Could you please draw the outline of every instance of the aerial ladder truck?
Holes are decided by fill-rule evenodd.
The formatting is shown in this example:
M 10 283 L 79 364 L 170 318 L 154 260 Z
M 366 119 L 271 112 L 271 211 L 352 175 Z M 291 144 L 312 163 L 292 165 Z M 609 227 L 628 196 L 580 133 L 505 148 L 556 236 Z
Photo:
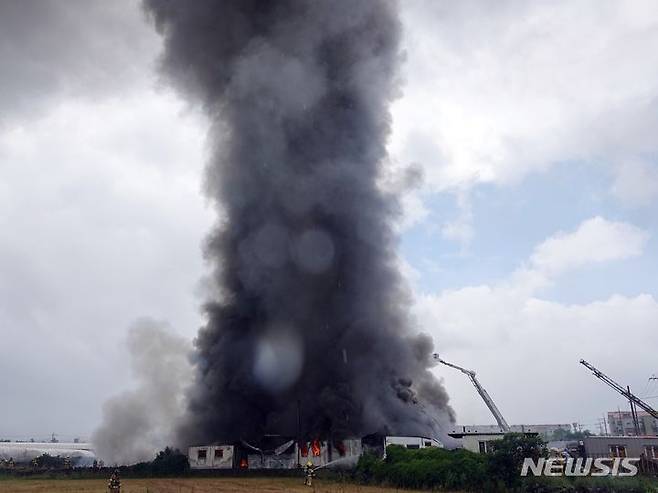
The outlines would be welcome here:
M 510 432 L 510 428 L 497 406 L 484 388 L 479 382 L 476 377 L 476 372 L 471 370 L 466 369 L 441 359 L 437 353 L 433 353 L 433 358 L 440 363 L 447 366 L 458 370 L 467 375 L 481 397 L 493 415 L 499 427 L 505 432 Z
M 583 359 L 581 359 L 580 363 L 591 371 L 595 377 L 601 380 L 627 399 L 629 402 L 636 435 L 640 435 L 640 429 L 637 411 L 638 406 L 652 416 L 653 418 L 658 419 L 658 411 L 632 393 L 631 393 L 629 385 L 625 388 Z

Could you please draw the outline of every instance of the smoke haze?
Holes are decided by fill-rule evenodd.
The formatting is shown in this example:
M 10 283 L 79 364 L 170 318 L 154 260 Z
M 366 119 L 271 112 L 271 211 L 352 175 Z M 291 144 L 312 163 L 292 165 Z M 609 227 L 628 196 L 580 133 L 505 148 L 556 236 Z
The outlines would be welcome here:
M 172 424 L 180 420 L 185 409 L 184 387 L 192 378 L 192 369 L 189 362 L 191 347 L 187 340 L 176 335 L 163 323 L 143 318 L 130 328 L 127 346 L 131 359 L 133 373 L 138 384 L 137 388 L 112 397 L 103 405 L 103 421 L 92 437 L 97 456 L 108 464 L 130 464 L 154 459 L 155 452 L 177 440 L 172 431 Z
M 145 7 L 166 44 L 161 65 L 169 81 L 193 102 L 201 102 L 212 122 L 210 134 L 212 152 L 207 166 L 206 190 L 220 214 L 217 227 L 209 236 L 204 252 L 214 268 L 214 279 L 221 295 L 206 302 L 207 325 L 198 332 L 195 355 L 196 375 L 186 415 L 179 429 L 181 443 L 260 438 L 264 433 L 297 434 L 298 413 L 304 437 L 359 436 L 374 432 L 443 436 L 440 427 L 453 419 L 446 392 L 429 371 L 433 346 L 429 337 L 415 334 L 408 312 L 410 297 L 396 266 L 396 238 L 392 225 L 400 212 L 397 198 L 378 187 L 391 125 L 389 104 L 400 93 L 398 80 L 400 24 L 395 3 L 383 1 L 194 1 L 145 0 Z

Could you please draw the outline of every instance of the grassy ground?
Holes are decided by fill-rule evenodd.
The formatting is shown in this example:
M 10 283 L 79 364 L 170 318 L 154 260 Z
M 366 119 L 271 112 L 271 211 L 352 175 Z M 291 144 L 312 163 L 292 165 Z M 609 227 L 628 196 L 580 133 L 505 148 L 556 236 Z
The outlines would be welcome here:
M 304 486 L 302 478 L 170 478 L 166 479 L 128 479 L 122 480 L 121 493 L 246 493 L 250 492 L 275 493 L 392 493 L 399 491 L 395 489 L 374 487 L 340 483 L 319 479 L 312 488 Z M 61 493 L 66 492 L 107 493 L 107 480 L 20 479 L 0 480 L 0 492 L 33 493 Z M 413 493 L 408 489 L 404 493 Z

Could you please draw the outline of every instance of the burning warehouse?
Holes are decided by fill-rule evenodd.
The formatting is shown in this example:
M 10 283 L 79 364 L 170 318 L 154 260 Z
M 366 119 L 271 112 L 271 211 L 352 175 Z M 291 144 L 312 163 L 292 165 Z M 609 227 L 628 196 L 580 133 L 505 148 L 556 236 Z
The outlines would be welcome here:
M 295 440 L 277 436 L 266 436 L 256 444 L 245 442 L 237 443 L 233 445 L 216 445 L 196 447 L 189 447 L 188 459 L 192 468 L 208 469 L 294 469 L 310 461 L 316 467 L 325 467 L 330 464 L 337 464 L 354 465 L 362 453 L 362 445 L 361 440 L 344 440 L 334 443 L 322 440 L 315 440 L 300 443 Z
M 441 443 L 434 439 L 422 437 L 396 437 L 377 435 L 373 435 L 360 439 L 298 441 L 279 436 L 266 436 L 256 445 L 244 442 L 231 445 L 223 444 L 190 447 L 187 455 L 191 469 L 296 469 L 309 462 L 316 468 L 344 468 L 354 466 L 363 453 L 368 452 L 383 458 L 387 445 L 393 444 L 413 448 L 442 447 Z

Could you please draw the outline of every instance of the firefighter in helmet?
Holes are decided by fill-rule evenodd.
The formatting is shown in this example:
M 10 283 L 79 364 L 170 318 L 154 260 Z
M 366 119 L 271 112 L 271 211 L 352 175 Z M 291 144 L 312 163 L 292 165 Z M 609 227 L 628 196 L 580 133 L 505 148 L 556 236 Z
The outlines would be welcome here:
M 304 484 L 308 486 L 312 486 L 312 480 L 315 476 L 315 469 L 313 463 L 309 460 L 306 464 L 304 468 L 305 472 L 305 482 Z
M 118 469 L 115 469 L 110 478 L 108 482 L 108 491 L 111 493 L 120 493 L 121 487 L 121 482 L 119 477 L 119 473 Z

